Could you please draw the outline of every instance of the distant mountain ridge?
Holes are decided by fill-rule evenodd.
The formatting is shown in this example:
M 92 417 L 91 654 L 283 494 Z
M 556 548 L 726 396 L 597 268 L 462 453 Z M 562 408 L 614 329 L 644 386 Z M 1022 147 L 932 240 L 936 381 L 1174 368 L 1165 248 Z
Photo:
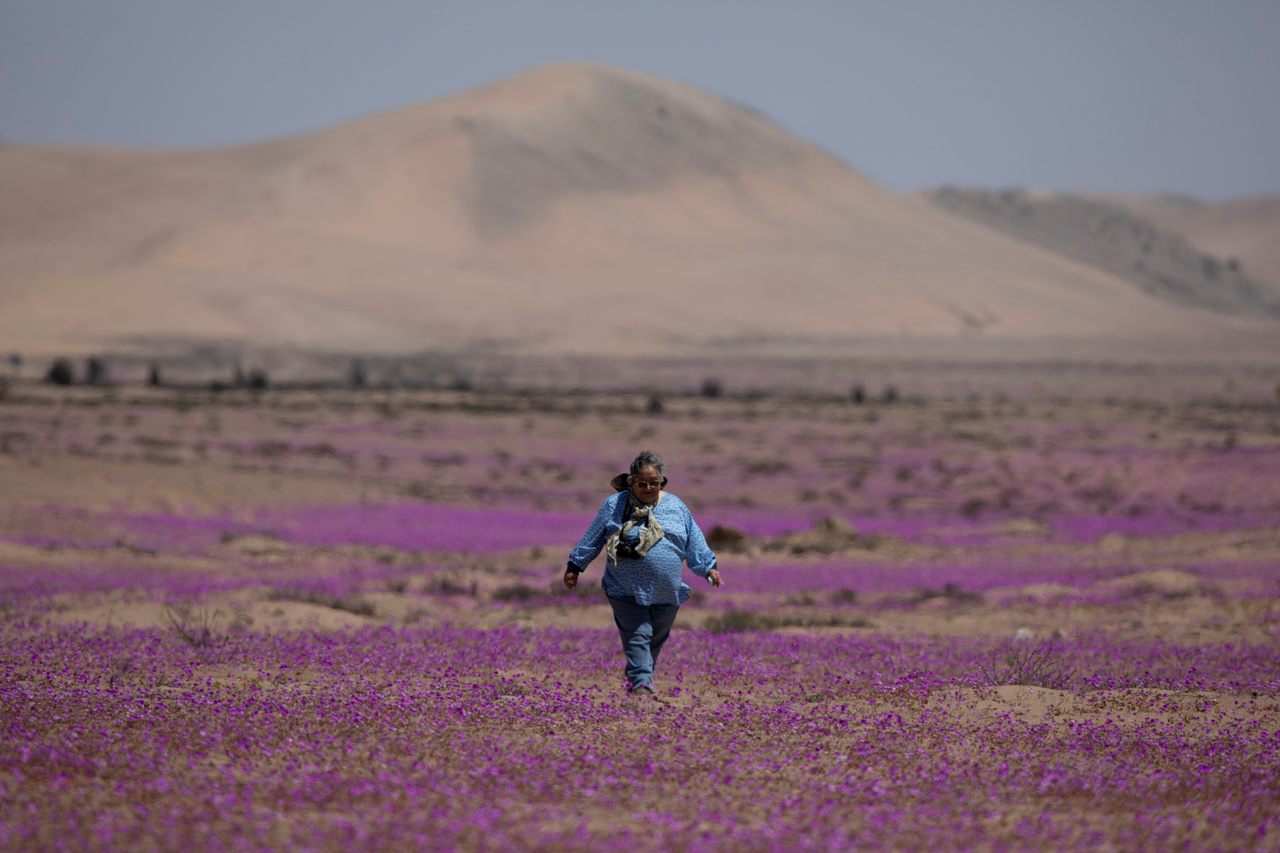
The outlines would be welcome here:
M 1146 294 L 1115 275 L 973 223 L 917 198 L 905 198 L 876 185 L 831 155 L 749 109 L 686 86 L 601 65 L 566 63 L 541 67 L 481 88 L 288 138 L 217 149 L 169 151 L 0 146 L 0 349 L 34 353 L 149 352 L 160 343 L 279 346 L 321 351 L 395 353 L 487 347 L 534 354 L 666 355 L 726 343 L 997 338 L 1233 341 L 1267 334 L 1272 326 L 1254 318 L 1211 312 Z
M 1131 195 L 1115 194 L 1098 196 L 1103 200 L 1120 206 L 1157 226 L 1178 233 L 1199 250 L 1221 258 L 1236 258 L 1246 275 L 1280 296 L 1280 193 L 1242 197 L 1218 202 L 1210 202 L 1179 195 Z
M 1014 189 L 999 191 L 945 186 L 925 193 L 925 199 L 951 212 L 1112 273 L 1156 297 L 1207 310 L 1251 316 L 1262 315 L 1280 319 L 1280 297 L 1248 277 L 1236 258 L 1220 258 L 1196 249 L 1182 235 L 1156 225 L 1121 204 L 1085 196 Z

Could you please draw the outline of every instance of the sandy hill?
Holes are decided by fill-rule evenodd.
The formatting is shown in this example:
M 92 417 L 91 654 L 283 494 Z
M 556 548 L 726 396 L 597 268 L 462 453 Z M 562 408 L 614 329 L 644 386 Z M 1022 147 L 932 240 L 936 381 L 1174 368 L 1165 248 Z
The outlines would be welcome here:
M 923 193 L 924 198 L 941 208 L 1116 275 L 1149 294 L 1176 303 L 1228 314 L 1269 317 L 1280 321 L 1280 291 L 1275 291 L 1248 275 L 1235 255 L 1223 257 L 1198 248 L 1184 236 L 1185 226 L 1171 219 L 1183 205 L 1171 202 L 1168 215 L 1150 217 L 1138 205 L 1102 197 L 1015 189 L 999 191 L 969 188 L 945 187 Z M 1159 217 L 1170 224 L 1165 228 L 1151 219 Z M 1157 213 L 1163 212 L 1154 200 L 1148 205 Z M 1256 225 L 1258 217 L 1237 217 Z
M 1262 329 L 1256 320 L 1223 316 L 1154 298 L 1115 276 L 878 187 L 826 153 L 749 110 L 681 85 L 600 66 L 565 64 L 543 67 L 477 90 L 289 138 L 214 150 L 161 151 L 12 146 L 0 148 L 0 348 L 36 353 L 145 350 L 159 340 L 256 342 L 333 350 L 407 351 L 495 342 L 526 352 L 653 353 L 715 341 L 983 336 L 1034 340 L 1052 336 L 1230 339 Z

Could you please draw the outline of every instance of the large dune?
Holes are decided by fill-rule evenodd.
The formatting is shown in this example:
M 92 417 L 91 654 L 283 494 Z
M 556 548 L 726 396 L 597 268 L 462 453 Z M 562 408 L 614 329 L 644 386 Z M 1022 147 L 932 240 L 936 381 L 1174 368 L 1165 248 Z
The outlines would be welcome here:
M 144 350 L 159 340 L 240 342 L 339 351 L 397 352 L 498 342 L 518 352 L 650 354 L 714 342 L 888 338 L 1094 339 L 1227 341 L 1265 334 L 1274 324 L 1169 304 L 1115 277 L 881 188 L 826 153 L 749 110 L 681 85 L 600 66 L 565 64 L 543 67 L 477 90 L 285 139 L 214 150 L 161 151 L 12 146 L 0 148 L 0 348 L 37 353 Z

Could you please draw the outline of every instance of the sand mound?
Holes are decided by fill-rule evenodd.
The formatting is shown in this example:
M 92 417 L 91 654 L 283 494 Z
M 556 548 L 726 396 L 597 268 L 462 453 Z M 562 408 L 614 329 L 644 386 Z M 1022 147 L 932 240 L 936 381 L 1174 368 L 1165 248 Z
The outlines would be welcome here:
M 265 561 L 278 561 L 299 550 L 297 547 L 268 534 L 244 534 L 246 535 L 225 536 L 220 547 L 222 551 L 251 559 Z
M 1074 597 L 1080 595 L 1080 590 L 1074 587 L 1055 583 L 1046 582 L 1015 587 L 993 589 L 988 592 L 998 598 L 1004 596 L 1021 598 L 1040 603 L 1046 603 L 1065 598 Z
M 1103 588 L 1115 588 L 1133 592 L 1149 592 L 1167 596 L 1180 596 L 1193 594 L 1198 591 L 1202 583 L 1202 579 L 1196 575 L 1176 570 L 1166 569 L 1130 574 L 1097 584 Z
M 871 550 L 889 543 L 892 539 L 883 535 L 864 536 L 856 531 L 845 519 L 834 516 L 817 519 L 810 530 L 780 535 L 764 544 L 764 551 L 780 551 L 796 555 L 807 554 L 831 555 L 856 550 Z
M 1013 538 L 1046 538 L 1052 535 L 1054 531 L 1053 527 L 1045 522 L 1034 519 L 1011 519 L 1000 524 L 1000 532 L 1005 536 Z

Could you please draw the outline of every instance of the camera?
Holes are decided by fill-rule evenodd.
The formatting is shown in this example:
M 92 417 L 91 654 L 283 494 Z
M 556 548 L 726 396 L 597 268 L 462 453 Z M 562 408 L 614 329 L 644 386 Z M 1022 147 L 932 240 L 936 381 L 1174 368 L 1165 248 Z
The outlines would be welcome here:
M 625 541 L 619 541 L 616 548 L 616 554 L 619 559 L 640 559 L 641 555 L 638 553 L 636 545 Z

